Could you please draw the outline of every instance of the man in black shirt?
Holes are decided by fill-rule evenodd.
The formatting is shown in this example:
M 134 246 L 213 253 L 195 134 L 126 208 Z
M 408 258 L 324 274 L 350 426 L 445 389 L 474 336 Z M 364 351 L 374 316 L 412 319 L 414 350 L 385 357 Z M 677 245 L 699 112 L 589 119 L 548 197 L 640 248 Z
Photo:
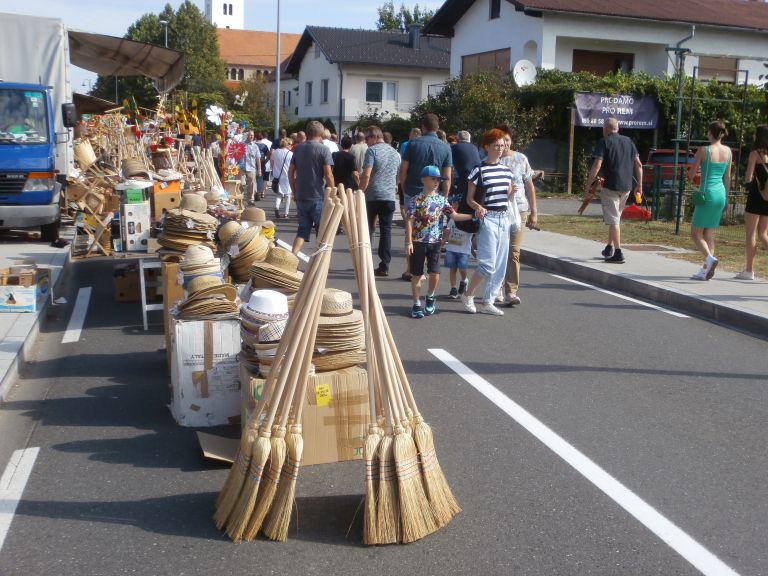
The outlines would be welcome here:
M 608 225 L 608 243 L 602 253 L 607 263 L 624 263 L 621 247 L 620 221 L 622 212 L 631 191 L 640 192 L 642 181 L 642 165 L 636 147 L 630 138 L 618 134 L 619 128 L 616 118 L 607 118 L 603 126 L 603 137 L 598 143 L 592 155 L 594 160 L 585 184 L 585 195 L 588 191 L 600 171 L 605 179 L 601 194 L 601 199 L 604 223 Z M 635 185 L 631 182 L 634 171 Z

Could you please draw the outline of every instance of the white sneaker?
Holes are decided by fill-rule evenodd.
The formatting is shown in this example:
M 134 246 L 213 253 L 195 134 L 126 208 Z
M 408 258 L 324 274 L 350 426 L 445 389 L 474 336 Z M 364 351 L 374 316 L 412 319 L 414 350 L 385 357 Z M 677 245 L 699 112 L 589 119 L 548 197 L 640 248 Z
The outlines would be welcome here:
M 477 311 L 476 307 L 474 303 L 474 296 L 469 296 L 462 294 L 460 298 L 463 305 L 465 309 L 468 313 L 475 314 Z
M 745 270 L 743 270 L 736 275 L 735 274 L 734 279 L 746 280 L 754 280 L 754 272 Z
M 478 312 L 485 314 L 493 315 L 498 316 L 503 316 L 504 312 L 498 308 L 491 302 L 483 302 L 477 309 Z
M 706 281 L 707 267 L 705 264 L 698 272 L 694 274 L 691 278 L 695 280 Z
M 706 280 L 710 280 L 714 276 L 715 270 L 719 262 L 715 257 L 711 256 L 707 256 L 703 268 L 705 270 Z

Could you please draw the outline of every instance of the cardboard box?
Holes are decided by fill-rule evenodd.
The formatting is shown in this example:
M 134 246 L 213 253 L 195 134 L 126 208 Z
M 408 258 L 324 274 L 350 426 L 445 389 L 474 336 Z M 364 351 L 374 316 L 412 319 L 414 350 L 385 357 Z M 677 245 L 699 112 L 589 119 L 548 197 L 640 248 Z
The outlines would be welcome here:
M 152 196 L 152 215 L 154 220 L 157 220 L 162 217 L 164 212 L 179 207 L 181 199 L 181 192 L 155 192 Z
M 139 267 L 135 264 L 118 264 L 113 267 L 114 300 L 117 302 L 139 302 L 141 299 L 140 290 Z M 159 274 L 159 270 L 150 268 L 145 270 L 145 282 L 153 282 L 157 281 Z M 147 287 L 146 291 L 148 303 L 154 301 L 158 298 L 158 290 L 154 287 Z
M 172 395 L 170 408 L 175 420 L 183 427 L 203 427 L 239 423 L 241 398 L 238 355 L 240 351 L 240 325 L 238 320 L 181 321 L 174 319 L 172 327 L 172 362 L 171 381 Z
M 128 252 L 146 252 L 148 241 L 150 237 L 150 205 L 149 201 L 136 204 L 123 204 L 121 208 L 121 230 L 122 250 Z
M 164 327 L 166 346 L 167 363 L 169 372 L 171 371 L 171 348 L 172 336 L 171 338 L 172 326 L 171 309 L 176 302 L 184 298 L 184 291 L 182 283 L 179 280 L 179 263 L 163 262 L 161 270 L 162 288 L 162 295 L 164 310 Z
M 153 186 L 153 194 L 172 193 L 176 193 L 181 194 L 181 180 L 173 180 L 171 181 L 156 181 Z
M 115 191 L 120 197 L 122 202 L 128 204 L 139 204 L 149 200 L 150 191 L 153 186 L 153 182 L 138 180 L 130 180 L 115 185 Z
M 367 371 L 359 367 L 352 367 L 343 370 L 320 373 L 310 376 L 302 416 L 302 431 L 304 442 L 302 465 L 310 465 L 362 459 L 369 418 L 368 386 Z M 243 398 L 242 415 L 242 426 L 247 423 L 266 380 L 255 377 L 241 367 L 240 375 Z
M 3 269 L 0 273 L 0 312 L 22 313 L 27 312 L 36 313 L 41 309 L 50 293 L 51 285 L 51 273 L 49 269 L 42 269 L 32 268 L 27 272 L 16 274 L 11 274 L 9 269 Z

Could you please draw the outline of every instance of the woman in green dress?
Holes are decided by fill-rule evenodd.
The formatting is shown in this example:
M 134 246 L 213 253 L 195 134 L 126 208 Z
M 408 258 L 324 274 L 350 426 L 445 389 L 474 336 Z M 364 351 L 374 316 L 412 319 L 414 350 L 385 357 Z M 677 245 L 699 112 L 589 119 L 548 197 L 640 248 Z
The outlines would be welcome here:
M 704 255 L 705 259 L 703 266 L 692 278 L 698 280 L 708 280 L 713 277 L 718 261 L 714 255 L 714 230 L 720 226 L 721 217 L 726 207 L 726 198 L 730 188 L 732 154 L 730 148 L 722 144 L 722 139 L 728 135 L 724 122 L 716 121 L 710 124 L 708 130 L 709 146 L 703 146 L 698 149 L 688 174 L 690 181 L 701 167 L 701 179 L 699 191 L 704 195 L 704 203 L 695 206 L 692 221 L 691 235 L 696 249 Z

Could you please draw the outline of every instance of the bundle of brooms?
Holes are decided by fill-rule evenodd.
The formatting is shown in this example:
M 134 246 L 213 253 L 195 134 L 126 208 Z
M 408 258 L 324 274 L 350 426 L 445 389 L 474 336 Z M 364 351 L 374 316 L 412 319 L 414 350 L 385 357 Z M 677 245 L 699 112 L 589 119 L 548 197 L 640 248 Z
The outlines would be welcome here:
M 295 300 L 295 305 L 276 353 L 273 367 L 269 374 L 260 400 L 244 430 L 237 456 L 222 490 L 217 499 L 213 522 L 235 542 L 252 540 L 260 530 L 270 539 L 281 541 L 286 540 L 294 499 L 295 489 L 303 448 L 301 417 L 323 293 L 327 278 L 334 239 L 344 211 L 343 204 L 330 188 L 326 194 L 319 230 L 319 249 L 312 255 Z
M 430 534 L 448 523 L 460 510 L 437 459 L 432 430 L 419 412 L 376 289 L 364 193 L 339 190 L 345 206 L 344 228 L 348 237 L 357 279 L 362 311 L 365 321 L 368 362 L 369 399 L 371 421 L 364 449 L 366 468 L 366 491 L 363 542 L 368 545 L 412 542 Z

